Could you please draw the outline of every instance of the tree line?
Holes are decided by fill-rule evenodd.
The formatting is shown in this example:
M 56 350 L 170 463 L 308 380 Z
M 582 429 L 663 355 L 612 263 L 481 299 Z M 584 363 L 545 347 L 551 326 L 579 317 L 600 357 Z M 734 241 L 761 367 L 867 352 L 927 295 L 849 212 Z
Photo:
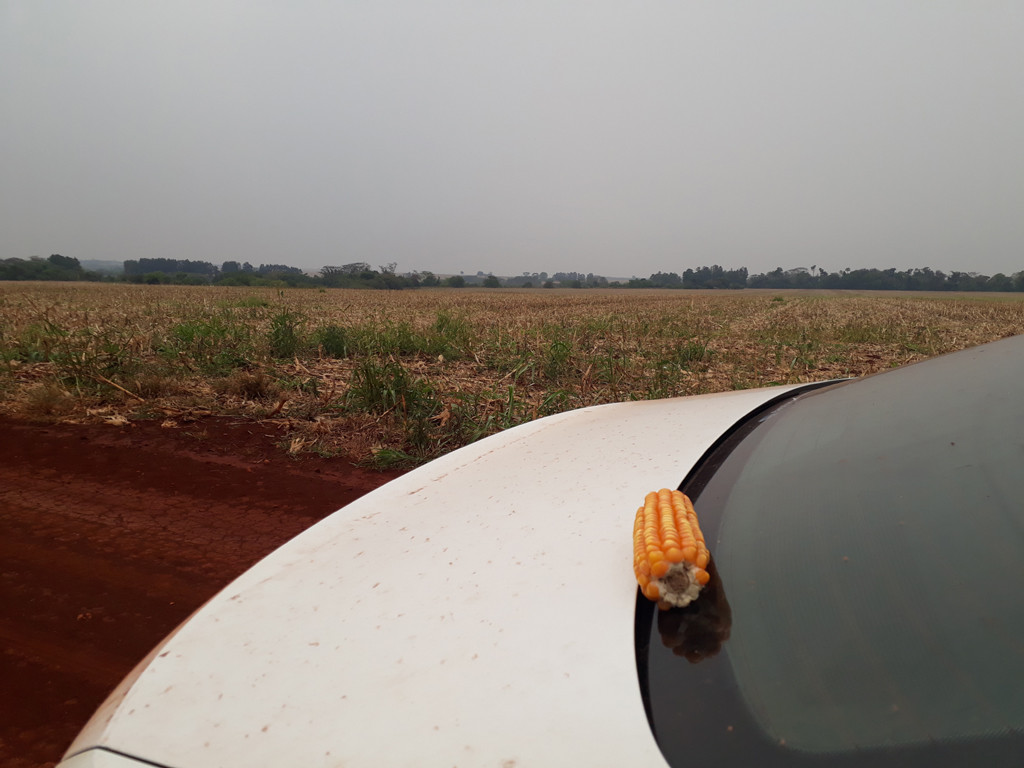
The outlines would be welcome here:
M 336 266 L 324 266 L 313 276 L 296 267 L 280 264 L 260 264 L 257 268 L 248 262 L 226 261 L 219 266 L 204 261 L 150 258 L 123 261 L 123 274 L 111 275 L 84 269 L 78 259 L 57 254 L 46 257 L 0 259 L 0 280 L 114 281 L 151 284 L 226 285 L 288 287 L 326 287 L 388 289 L 392 290 L 422 287 L 442 287 L 459 288 L 472 285 L 487 287 L 605 288 L 740 289 L 748 288 L 783 289 L 1024 292 L 1024 270 L 1009 276 L 1001 273 L 990 276 L 973 272 L 931 270 L 927 267 L 910 269 L 848 269 L 832 272 L 815 267 L 784 270 L 780 267 L 764 273 L 750 275 L 746 267 L 728 270 L 718 265 L 689 268 L 680 273 L 659 271 L 645 278 L 634 277 L 622 282 L 591 273 L 567 272 L 524 272 L 518 276 L 502 278 L 481 271 L 472 276 L 456 275 L 442 277 L 428 271 L 397 274 L 395 262 L 375 268 L 363 261 Z
M 35 257 L 28 259 L 13 258 L 5 259 L 0 259 L 0 280 L 33 280 L 58 281 L 103 280 L 102 274 L 85 270 L 77 259 L 55 254 L 46 259 Z

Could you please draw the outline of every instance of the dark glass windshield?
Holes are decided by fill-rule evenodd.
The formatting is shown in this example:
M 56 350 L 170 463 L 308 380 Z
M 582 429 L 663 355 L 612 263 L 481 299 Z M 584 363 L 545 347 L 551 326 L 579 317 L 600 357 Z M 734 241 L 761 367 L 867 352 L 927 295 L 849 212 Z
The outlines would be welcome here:
M 638 600 L 638 662 L 654 733 L 669 762 L 680 767 L 714 759 L 718 765 L 830 766 L 835 765 L 1024 765 L 1024 336 L 798 396 L 761 413 L 724 443 L 682 486 L 694 502 L 712 552 L 714 569 L 707 592 L 688 609 L 661 612 Z

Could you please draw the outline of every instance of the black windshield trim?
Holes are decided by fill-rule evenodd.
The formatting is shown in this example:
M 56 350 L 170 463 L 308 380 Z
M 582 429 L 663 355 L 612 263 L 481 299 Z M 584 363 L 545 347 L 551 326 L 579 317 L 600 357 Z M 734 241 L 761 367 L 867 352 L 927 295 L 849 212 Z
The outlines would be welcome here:
M 752 430 L 756 428 L 767 414 L 798 397 L 813 391 L 849 383 L 853 379 L 841 379 L 807 384 L 787 391 L 773 398 L 747 414 L 726 430 L 702 455 L 694 464 L 679 485 L 678 489 L 691 496 L 698 492 L 734 449 Z

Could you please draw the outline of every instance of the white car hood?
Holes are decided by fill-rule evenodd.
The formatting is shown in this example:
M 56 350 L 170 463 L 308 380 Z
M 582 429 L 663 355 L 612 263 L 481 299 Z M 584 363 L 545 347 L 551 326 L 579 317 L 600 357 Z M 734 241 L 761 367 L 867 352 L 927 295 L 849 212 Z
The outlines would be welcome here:
M 665 765 L 649 729 L 638 686 L 634 647 L 635 580 L 632 570 L 632 521 L 646 491 L 676 486 L 710 445 L 741 417 L 792 386 L 669 400 L 625 403 L 582 409 L 519 426 L 442 457 L 368 494 L 304 532 L 233 582 L 153 652 L 113 694 L 69 749 L 68 757 L 98 747 L 174 768 L 229 766 L 279 766 Z

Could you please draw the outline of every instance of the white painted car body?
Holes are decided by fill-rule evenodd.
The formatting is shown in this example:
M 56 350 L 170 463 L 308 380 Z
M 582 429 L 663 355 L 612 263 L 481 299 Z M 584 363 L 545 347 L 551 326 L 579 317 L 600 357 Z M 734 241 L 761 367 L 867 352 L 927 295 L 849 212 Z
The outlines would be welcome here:
M 666 765 L 648 726 L 638 685 L 634 644 L 636 585 L 632 571 L 632 520 L 647 491 L 676 486 L 710 446 L 743 416 L 795 387 L 774 388 L 591 407 L 538 420 L 492 436 L 412 471 L 343 508 L 283 546 L 227 587 L 150 654 L 110 697 L 68 750 L 61 768 L 128 768 L 137 759 L 168 768 L 213 768 L 217 766 L 359 766 Z

